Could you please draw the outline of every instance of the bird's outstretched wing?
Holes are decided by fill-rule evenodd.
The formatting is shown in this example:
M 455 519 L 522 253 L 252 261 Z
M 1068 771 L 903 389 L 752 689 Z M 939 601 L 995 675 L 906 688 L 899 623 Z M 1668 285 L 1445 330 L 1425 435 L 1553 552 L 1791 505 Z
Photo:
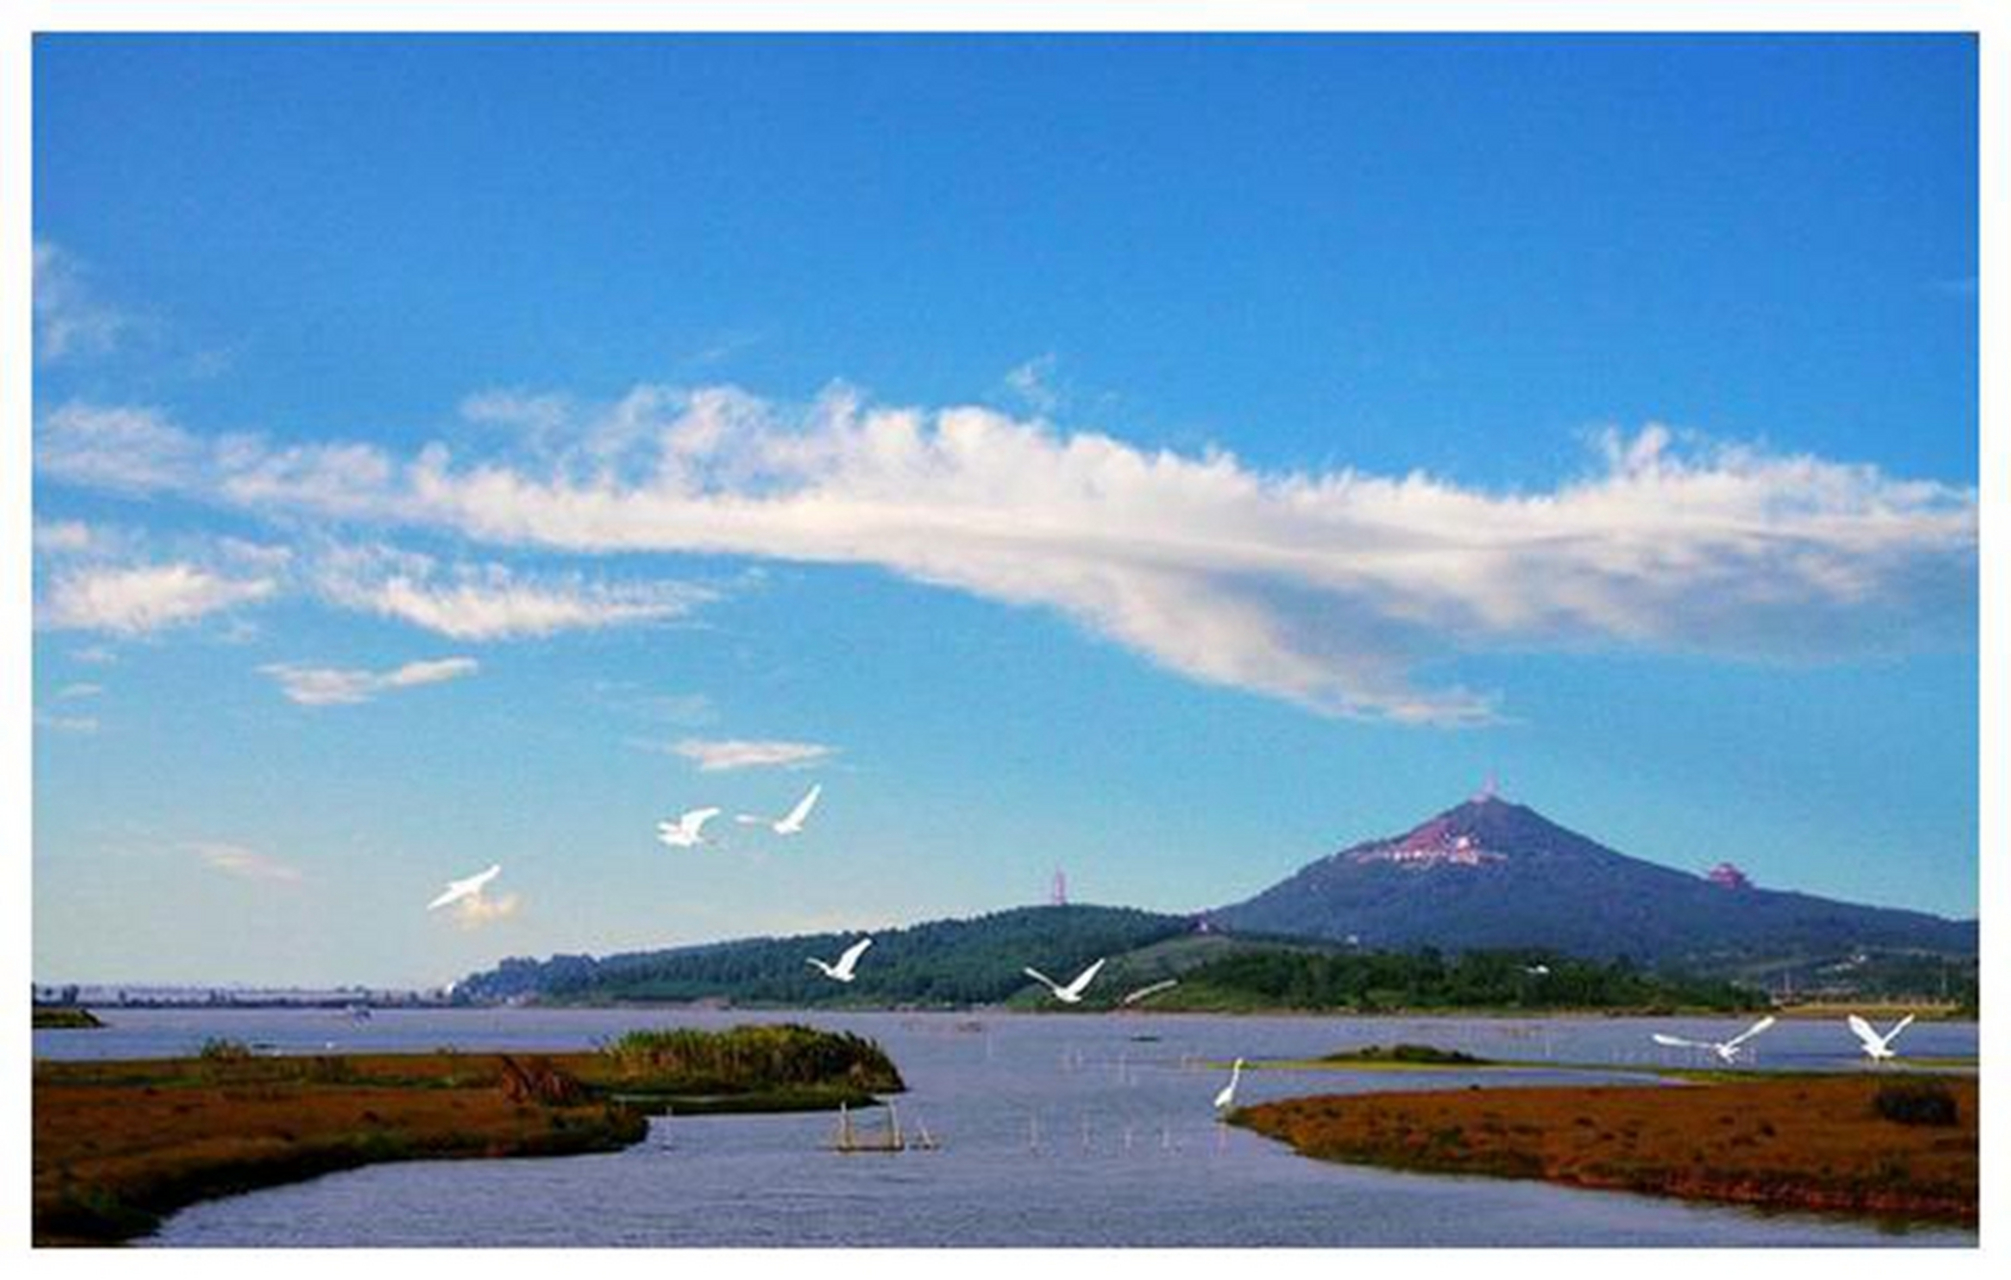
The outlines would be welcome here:
M 1068 991 L 1075 994 L 1080 994 L 1085 990 L 1105 963 L 1105 958 L 1099 958 L 1084 970 L 1069 984 Z
M 783 820 L 782 825 L 799 827 L 814 807 L 821 793 L 821 784 L 815 784 L 789 813 Z
M 1904 1017 L 1885 1035 L 1884 1040 L 1888 1045 L 1898 1037 L 1902 1031 L 1914 1022 L 1915 1015 L 1909 1014 Z
M 1870 1049 L 1883 1048 L 1885 1041 L 1865 1019 L 1854 1013 L 1847 1016 L 1847 1025 L 1865 1048 Z
M 1022 970 L 1026 975 L 1038 981 L 1050 989 L 1057 992 L 1061 990 L 1060 985 L 1050 978 L 1039 971 L 1030 967 L 1026 967 Z
M 859 958 L 873 943 L 873 938 L 868 936 L 855 943 L 841 954 L 837 966 L 841 970 L 849 971 L 856 963 Z
M 427 910 L 432 911 L 449 904 L 462 894 L 457 886 L 450 886 L 427 905 Z
M 1696 1041 L 1662 1033 L 1653 1033 L 1650 1038 L 1655 1042 L 1664 1046 L 1694 1048 L 1712 1047 L 1702 1042 Z
M 1735 1048 L 1751 1038 L 1760 1034 L 1773 1026 L 1777 1019 L 1772 1014 L 1762 1018 L 1745 1031 L 1725 1043 L 1727 1048 Z

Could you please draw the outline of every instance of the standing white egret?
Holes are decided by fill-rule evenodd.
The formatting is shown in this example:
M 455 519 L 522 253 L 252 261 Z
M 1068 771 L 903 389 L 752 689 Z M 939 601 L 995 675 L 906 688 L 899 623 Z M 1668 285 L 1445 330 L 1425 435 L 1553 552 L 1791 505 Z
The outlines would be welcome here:
M 1769 1015 L 1762 1018 L 1742 1033 L 1728 1040 L 1720 1042 L 1697 1041 L 1660 1033 L 1653 1033 L 1651 1037 L 1655 1042 L 1666 1046 L 1707 1049 L 1715 1053 L 1723 1062 L 1731 1063 L 1737 1060 L 1742 1044 L 1765 1031 L 1775 1024 L 1776 1017 Z
M 432 911 L 460 900 L 478 895 L 487 884 L 500 874 L 500 864 L 492 864 L 489 868 L 475 875 L 462 879 L 450 880 L 445 890 L 427 905 L 427 910 Z
M 807 958 L 807 963 L 817 968 L 827 977 L 842 983 L 849 983 L 854 981 L 856 964 L 865 951 L 873 944 L 873 937 L 867 936 L 846 949 L 834 965 L 815 957 Z
M 1239 1057 L 1233 1062 L 1231 1080 L 1217 1093 L 1212 1104 L 1218 1112 L 1229 1108 L 1233 1103 L 1241 1072 L 1245 1064 L 1245 1058 Z
M 1072 982 L 1064 986 L 1031 967 L 1024 968 L 1024 973 L 1048 987 L 1056 999 L 1065 1004 L 1079 1004 L 1084 993 L 1104 964 L 1106 959 L 1100 958 L 1083 970 Z
M 1889 1060 L 1897 1057 L 1890 1044 L 1914 1021 L 1914 1015 L 1908 1014 L 1893 1026 L 1891 1030 L 1881 1035 L 1864 1019 L 1858 1015 L 1852 1013 L 1847 1020 L 1848 1026 L 1857 1037 L 1865 1054 L 1875 1061 Z
M 796 835 L 803 830 L 808 815 L 818 802 L 822 790 L 821 783 L 813 785 L 788 814 L 781 819 L 772 821 L 757 815 L 745 814 L 736 815 L 736 820 L 743 824 L 768 826 L 774 834 L 782 836 Z
M 661 821 L 657 824 L 659 840 L 667 846 L 675 848 L 689 848 L 705 843 L 701 835 L 703 826 L 722 811 L 717 807 L 705 807 L 684 812 L 675 822 Z

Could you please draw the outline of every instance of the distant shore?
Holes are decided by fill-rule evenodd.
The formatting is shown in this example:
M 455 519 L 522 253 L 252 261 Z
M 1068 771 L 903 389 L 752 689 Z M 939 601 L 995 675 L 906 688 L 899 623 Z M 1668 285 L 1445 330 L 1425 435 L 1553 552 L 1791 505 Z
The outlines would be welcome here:
M 642 1140 L 654 1112 L 819 1110 L 870 1104 L 877 1093 L 903 1090 L 899 1074 L 870 1041 L 806 1028 L 768 1027 L 635 1034 L 597 1052 L 523 1055 L 454 1052 L 263 1057 L 234 1042 L 214 1042 L 201 1057 L 144 1060 L 35 1062 L 33 1082 L 33 1240 L 38 1245 L 111 1244 L 153 1231 L 166 1214 L 191 1203 L 368 1164 L 413 1159 L 563 1155 L 617 1150 Z
M 1972 1078 L 1779 1075 L 1685 1086 L 1528 1087 L 1306 1097 L 1252 1106 L 1233 1113 L 1231 1122 L 1286 1142 L 1308 1157 L 1418 1172 L 1536 1179 L 1566 1185 L 1785 1209 L 1974 1225 L 1978 1217 L 1978 1082 Z M 1919 1096 L 1947 1108 L 1923 1123 Z
M 32 1029 L 78 1030 L 102 1028 L 105 1024 L 88 1009 L 77 1006 L 52 1006 L 36 1005 L 32 1011 Z

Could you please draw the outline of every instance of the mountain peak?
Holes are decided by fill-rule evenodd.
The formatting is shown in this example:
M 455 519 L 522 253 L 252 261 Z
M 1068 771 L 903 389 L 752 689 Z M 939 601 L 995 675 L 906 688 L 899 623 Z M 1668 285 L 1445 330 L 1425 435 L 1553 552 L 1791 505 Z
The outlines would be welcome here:
M 1973 955 L 1975 925 L 1901 910 L 1870 907 L 1754 888 L 1727 894 L 1725 874 L 1708 881 L 1687 871 L 1633 858 L 1502 797 L 1492 787 L 1404 832 L 1356 844 L 1310 864 L 1255 896 L 1211 913 L 1226 930 L 1358 939 L 1365 946 L 1395 949 L 1424 945 L 1456 948 L 1538 946 L 1589 956 L 1630 955 L 1638 959 L 1683 958 L 1720 963 L 1730 956 L 1772 955 L 1871 945 Z

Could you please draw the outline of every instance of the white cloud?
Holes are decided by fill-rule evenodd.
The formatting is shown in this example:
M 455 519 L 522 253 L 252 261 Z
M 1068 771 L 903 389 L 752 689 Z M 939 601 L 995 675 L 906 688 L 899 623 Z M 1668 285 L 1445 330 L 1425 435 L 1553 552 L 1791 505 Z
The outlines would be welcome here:
M 132 319 L 94 295 L 87 279 L 87 273 L 72 255 L 50 242 L 38 241 L 33 244 L 33 300 L 34 359 L 39 363 L 52 363 L 79 356 L 102 354 L 112 350 Z
M 135 494 L 194 487 L 201 481 L 212 448 L 169 422 L 161 412 L 150 407 L 105 406 L 72 401 L 42 416 L 37 430 L 35 465 L 39 474 L 69 483 Z
M 819 762 L 831 755 L 834 748 L 823 744 L 776 740 L 711 740 L 687 738 L 672 744 L 671 752 L 696 763 L 703 772 L 713 772 L 766 767 L 798 767 Z
M 590 629 L 677 618 L 715 597 L 709 590 L 678 583 L 612 584 L 588 581 L 577 574 L 529 579 L 499 564 L 441 566 L 427 556 L 376 547 L 331 553 L 319 571 L 319 587 L 325 597 L 342 606 L 398 619 L 454 639 L 486 641 L 550 635 L 561 630 Z
M 1005 378 L 1006 386 L 1030 408 L 1043 415 L 1053 413 L 1061 404 L 1061 394 L 1053 383 L 1059 362 L 1057 356 L 1050 352 L 1029 360 L 1009 371 Z
M 1473 652 L 1622 648 L 1776 660 L 1859 654 L 1920 642 L 1973 644 L 1978 503 L 1973 488 L 1889 477 L 1875 467 L 1680 438 L 1660 427 L 1602 437 L 1587 474 L 1542 492 L 1486 492 L 1427 476 L 1255 471 L 1225 452 L 1172 453 L 966 407 L 934 411 L 874 407 L 843 387 L 803 409 L 784 408 L 728 388 L 687 392 L 644 385 L 604 409 L 567 408 L 544 456 L 456 456 L 439 444 L 407 457 L 341 444 L 274 450 L 246 437 L 210 446 L 207 478 L 185 481 L 197 495 L 260 510 L 441 530 L 496 546 L 588 554 L 697 553 L 868 565 L 1009 604 L 1047 607 L 1173 671 L 1194 679 L 1280 698 L 1329 714 L 1457 724 L 1492 717 L 1495 700 L 1431 675 L 1435 666 Z M 372 606 L 463 636 L 534 633 L 539 618 L 593 616 L 493 601 L 498 585 L 477 575 L 410 586 Z
M 214 612 L 267 597 L 277 586 L 270 578 L 231 578 L 183 561 L 158 565 L 130 567 L 92 566 L 55 572 L 37 610 L 37 624 L 49 629 L 99 631 L 129 636 L 190 622 Z
M 97 717 L 48 714 L 38 710 L 34 714 L 34 724 L 38 727 L 58 732 L 81 734 L 96 733 L 100 726 Z
M 346 705 L 366 702 L 387 691 L 438 683 L 474 674 L 480 666 L 474 658 L 456 657 L 412 662 L 388 671 L 318 667 L 292 663 L 265 664 L 257 669 L 275 680 L 284 696 L 302 706 Z
M 35 554 L 48 556 L 84 554 L 95 549 L 97 540 L 91 527 L 80 521 L 37 521 L 33 525 L 32 546 Z
M 521 907 L 521 896 L 513 892 L 493 898 L 478 893 L 459 899 L 448 908 L 457 925 L 465 929 L 476 929 L 514 917 Z
M 190 842 L 184 846 L 210 868 L 239 878 L 268 883 L 299 883 L 305 877 L 298 868 L 269 856 L 238 845 L 218 842 Z
M 83 682 L 75 682 L 63 686 L 56 691 L 55 698 L 62 700 L 95 697 L 103 694 L 105 687 L 97 683 Z

